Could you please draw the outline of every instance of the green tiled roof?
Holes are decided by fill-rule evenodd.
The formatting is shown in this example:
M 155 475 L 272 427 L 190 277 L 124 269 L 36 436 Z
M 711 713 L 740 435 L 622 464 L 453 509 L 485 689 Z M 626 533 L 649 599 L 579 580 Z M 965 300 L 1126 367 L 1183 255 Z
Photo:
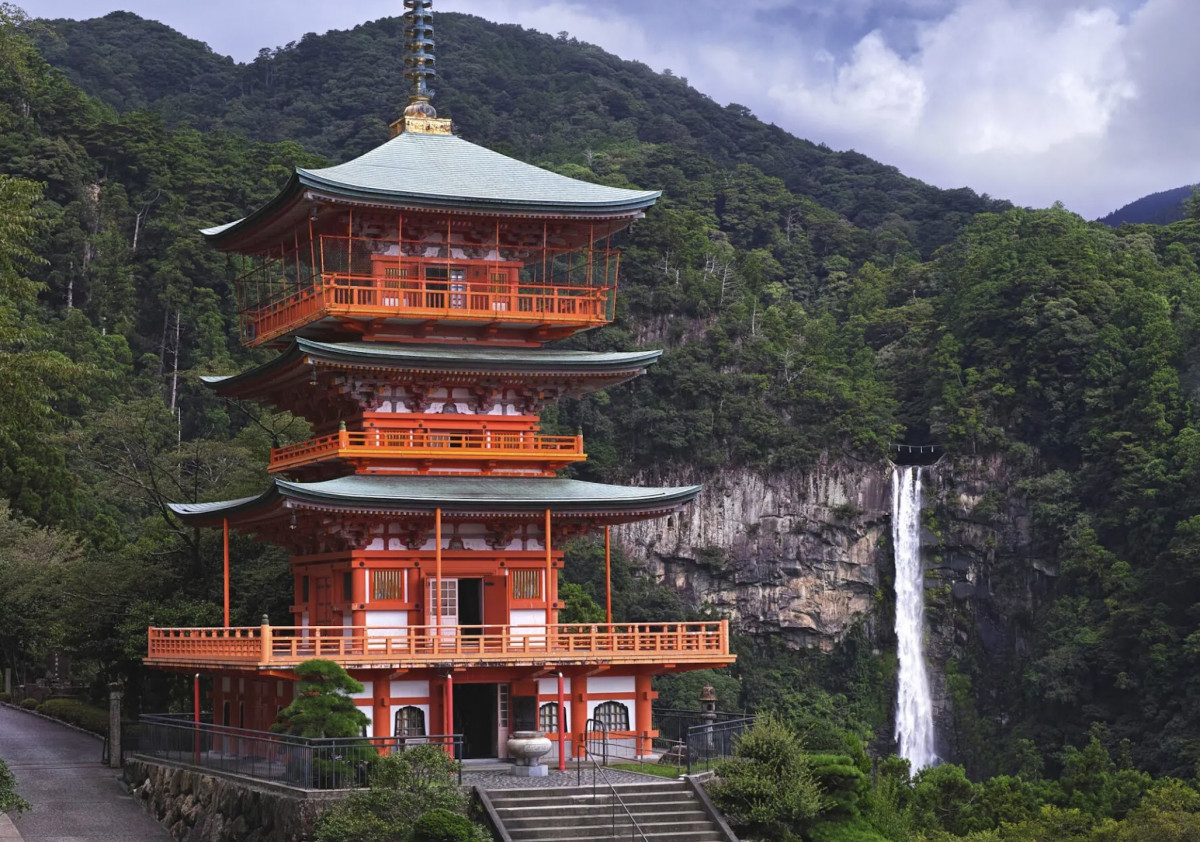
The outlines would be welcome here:
M 455 372 L 500 373 L 553 373 L 607 375 L 635 374 L 660 359 L 662 351 L 612 352 L 563 351 L 548 349 L 522 349 L 461 345 L 427 345 L 375 342 L 329 343 L 297 338 L 290 347 L 274 359 L 239 374 L 225 377 L 203 377 L 203 382 L 218 389 L 227 390 L 258 379 L 271 372 L 284 370 L 306 357 L 318 362 Z
M 404 133 L 357 158 L 332 167 L 317 169 L 297 169 L 281 193 L 265 206 L 244 219 L 202 230 L 211 239 L 248 230 L 287 206 L 303 192 L 406 207 L 602 217 L 633 217 L 656 202 L 662 191 L 643 191 L 608 187 L 563 176 L 511 158 L 453 136 Z
M 447 515 L 498 512 L 539 512 L 549 508 L 554 515 L 635 515 L 669 510 L 695 499 L 702 487 L 644 488 L 610 485 L 555 478 L 511 478 L 354 475 L 320 482 L 302 483 L 276 479 L 264 495 L 229 501 L 193 504 L 171 504 L 171 509 L 182 518 L 199 521 L 265 511 L 284 499 L 317 505 L 396 512 L 430 512 L 440 507 Z

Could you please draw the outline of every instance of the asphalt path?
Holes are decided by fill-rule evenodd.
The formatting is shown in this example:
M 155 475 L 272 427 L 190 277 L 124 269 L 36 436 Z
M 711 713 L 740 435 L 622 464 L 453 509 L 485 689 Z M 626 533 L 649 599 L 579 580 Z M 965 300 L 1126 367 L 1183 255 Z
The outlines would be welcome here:
M 14 819 L 13 823 L 24 842 L 170 842 L 171 836 L 120 786 L 118 771 L 100 765 L 101 741 L 57 723 L 0 705 L 0 755 L 16 776 L 18 793 L 33 805 L 33 809 Z M 5 827 L 0 827 L 0 841 L 9 842 Z

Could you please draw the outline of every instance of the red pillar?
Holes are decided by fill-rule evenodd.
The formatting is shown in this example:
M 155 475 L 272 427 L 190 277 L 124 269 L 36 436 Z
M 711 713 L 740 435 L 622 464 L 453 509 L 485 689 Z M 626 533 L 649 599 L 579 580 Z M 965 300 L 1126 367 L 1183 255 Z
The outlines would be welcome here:
M 199 766 L 200 758 L 200 739 L 199 726 L 201 719 L 200 711 L 201 699 L 200 681 L 201 675 L 198 673 L 194 675 L 193 686 L 193 720 L 195 725 L 194 738 L 194 763 Z
M 389 671 L 372 673 L 372 691 L 373 719 L 372 733 L 374 737 L 391 737 L 390 706 L 390 690 Z
M 566 749 L 565 745 L 567 737 L 564 680 L 563 672 L 559 671 L 557 675 L 558 703 L 558 771 L 566 771 Z
M 444 691 L 445 695 L 444 712 L 444 734 L 449 735 L 453 735 L 453 677 L 452 673 L 447 673 L 445 677 Z M 453 757 L 455 748 L 452 741 L 448 741 L 446 747 L 447 752 Z
M 611 575 L 611 552 L 610 527 L 605 525 L 605 572 L 606 594 L 606 623 L 611 625 L 613 621 L 612 616 L 612 598 Z
M 652 678 L 648 675 L 636 675 L 635 680 L 635 717 L 634 728 L 637 734 L 637 752 L 640 757 L 650 754 L 652 750 L 652 700 L 657 695 L 651 688 Z
M 583 758 L 586 741 L 585 729 L 587 720 L 587 678 L 577 675 L 572 678 L 570 705 L 570 723 L 572 731 L 572 755 L 576 758 Z
M 229 529 L 228 518 L 223 518 L 223 592 L 224 624 L 225 628 L 230 628 L 230 567 L 229 544 Z

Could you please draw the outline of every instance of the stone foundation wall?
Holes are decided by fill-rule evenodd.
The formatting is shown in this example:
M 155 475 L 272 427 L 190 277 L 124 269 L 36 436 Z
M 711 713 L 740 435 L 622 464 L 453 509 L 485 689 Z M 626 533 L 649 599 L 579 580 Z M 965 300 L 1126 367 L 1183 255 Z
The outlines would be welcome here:
M 347 792 L 311 792 L 237 778 L 213 775 L 197 769 L 132 758 L 125 762 L 124 777 L 133 794 L 178 842 L 306 842 L 311 839 L 315 821 L 322 811 L 345 798 Z

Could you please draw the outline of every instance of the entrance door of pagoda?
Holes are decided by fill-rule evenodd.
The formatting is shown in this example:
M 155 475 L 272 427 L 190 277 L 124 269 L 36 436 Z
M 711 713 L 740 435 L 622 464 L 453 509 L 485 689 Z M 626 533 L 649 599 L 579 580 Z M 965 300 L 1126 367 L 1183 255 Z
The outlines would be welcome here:
M 440 635 L 444 638 L 452 638 L 456 636 L 459 623 L 459 598 L 458 594 L 459 582 L 458 578 L 441 578 L 442 600 L 435 599 L 437 584 L 436 578 L 429 578 L 428 585 L 429 626 L 440 626 Z M 436 633 L 430 628 L 430 634 Z

